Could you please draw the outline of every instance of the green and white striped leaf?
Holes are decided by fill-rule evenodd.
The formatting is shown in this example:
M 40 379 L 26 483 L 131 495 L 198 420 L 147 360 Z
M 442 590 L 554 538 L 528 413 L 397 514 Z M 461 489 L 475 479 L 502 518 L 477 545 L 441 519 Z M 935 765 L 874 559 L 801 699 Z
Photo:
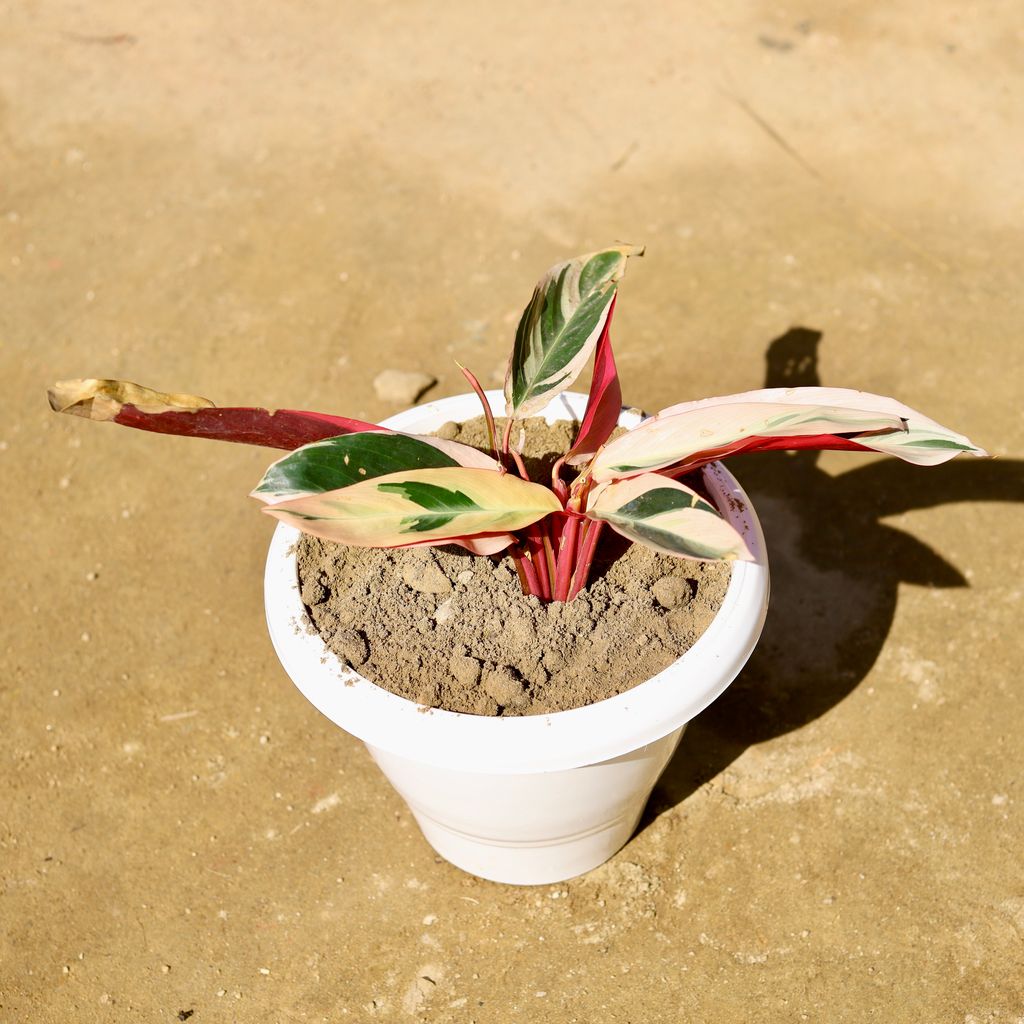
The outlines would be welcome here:
M 405 471 L 364 480 L 333 491 L 292 499 L 265 507 L 263 511 L 308 533 L 348 545 L 366 547 L 402 547 L 425 543 L 448 543 L 460 538 L 474 539 L 480 534 L 491 536 L 523 528 L 562 507 L 555 495 L 546 487 L 523 480 L 512 474 L 477 468 L 451 467 Z
M 499 466 L 493 459 L 472 447 L 436 437 L 405 434 L 381 431 L 352 433 L 307 444 L 273 463 L 250 496 L 269 503 L 338 489 L 366 480 L 406 470 L 464 467 L 497 470 Z
M 883 452 L 922 466 L 942 463 L 964 451 L 978 456 L 987 454 L 967 439 L 893 399 L 868 393 L 836 388 L 793 388 L 756 391 L 687 403 L 668 408 L 606 446 L 593 461 L 594 480 L 607 481 L 670 467 L 685 468 L 738 452 L 787 447 L 785 440 L 792 439 L 794 448 L 861 448 Z
M 575 258 L 552 267 L 538 282 L 532 298 L 521 317 L 505 380 L 506 415 L 521 418 L 534 414 L 575 381 L 585 366 L 597 343 L 608 317 L 618 282 L 625 272 L 628 257 L 643 255 L 642 247 L 620 246 Z
M 606 522 L 622 536 L 667 555 L 702 561 L 751 560 L 753 556 L 743 538 L 713 506 L 693 490 L 674 480 L 653 473 L 598 487 L 592 492 L 587 509 L 588 517 Z

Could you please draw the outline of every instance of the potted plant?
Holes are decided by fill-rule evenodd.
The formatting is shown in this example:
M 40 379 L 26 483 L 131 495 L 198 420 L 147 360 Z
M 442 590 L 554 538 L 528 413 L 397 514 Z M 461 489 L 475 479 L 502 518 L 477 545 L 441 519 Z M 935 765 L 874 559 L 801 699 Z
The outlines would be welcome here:
M 643 251 L 620 245 L 560 263 L 541 277 L 519 323 L 502 393 L 485 393 L 472 372 L 462 369 L 475 394 L 414 408 L 378 426 L 319 413 L 217 407 L 203 398 L 157 392 L 127 382 L 95 379 L 59 382 L 48 395 L 54 410 L 151 430 L 264 445 L 290 452 L 272 464 L 252 493 L 279 522 L 266 571 L 266 603 L 271 636 L 284 665 L 300 689 L 328 717 L 359 737 L 409 804 L 429 841 L 450 861 L 484 877 L 515 883 L 552 882 L 578 874 L 606 860 L 627 840 L 686 723 L 731 683 L 752 650 L 763 624 L 769 585 L 760 528 L 746 496 L 719 460 L 743 452 L 801 448 L 881 451 L 920 465 L 939 464 L 962 452 L 986 454 L 966 439 L 890 398 L 836 388 L 771 389 L 675 405 L 647 419 L 624 411 L 609 335 L 617 291 L 628 261 Z M 320 637 L 299 627 L 304 615 L 293 548 L 300 531 L 346 545 L 397 548 L 455 544 L 480 557 L 508 554 L 524 593 L 542 602 L 573 600 L 586 586 L 606 529 L 671 558 L 731 561 L 734 569 L 721 609 L 701 639 L 668 669 L 629 691 L 585 707 L 545 715 L 493 718 L 422 707 L 375 685 L 329 655 Z M 536 415 L 579 421 L 574 441 L 543 483 L 531 479 L 514 434 L 515 426 Z M 430 434 L 447 421 L 469 419 L 477 401 L 487 423 L 486 452 Z M 593 355 L 595 369 L 588 397 L 567 392 Z M 500 431 L 495 416 L 503 404 L 506 422 Z

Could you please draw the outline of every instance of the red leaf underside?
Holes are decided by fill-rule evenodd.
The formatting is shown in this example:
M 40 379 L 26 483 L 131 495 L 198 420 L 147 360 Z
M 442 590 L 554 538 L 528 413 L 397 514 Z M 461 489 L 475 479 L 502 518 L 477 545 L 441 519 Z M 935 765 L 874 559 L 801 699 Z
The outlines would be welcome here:
M 820 435 L 779 437 L 751 437 L 727 446 L 711 450 L 706 450 L 680 464 L 658 471 L 668 476 L 677 477 L 715 461 L 736 455 L 768 451 L 788 450 L 792 451 L 808 450 L 873 451 L 851 439 L 834 435 Z
M 115 415 L 114 422 L 134 428 L 167 434 L 195 437 L 290 450 L 327 438 L 360 431 L 383 431 L 387 429 L 378 425 L 322 413 L 292 410 L 271 411 L 259 408 L 241 407 L 210 407 L 187 411 L 146 412 L 126 403 Z
M 612 300 L 604 326 L 595 351 L 593 375 L 585 414 L 575 441 L 566 459 L 577 455 L 591 455 L 605 443 L 617 425 L 622 403 L 621 389 L 610 341 L 610 328 L 617 298 L 617 294 Z

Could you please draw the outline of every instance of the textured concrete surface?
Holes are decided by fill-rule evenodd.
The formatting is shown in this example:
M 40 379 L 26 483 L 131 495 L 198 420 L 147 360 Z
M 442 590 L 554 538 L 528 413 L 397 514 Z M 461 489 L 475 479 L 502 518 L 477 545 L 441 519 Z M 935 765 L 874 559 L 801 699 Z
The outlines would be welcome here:
M 0 818 L 0 1019 L 6 1022 L 177 1021 L 649 1022 L 682 1020 L 1016 1022 L 1024 1018 L 1024 710 L 1020 688 L 1021 500 L 1022 21 L 1016 4 L 595 4 L 77 3 L 6 3 L 0 61 L 0 376 L 0 456 L 6 495 Z M 436 375 L 432 396 L 463 391 L 453 357 L 490 375 L 537 274 L 556 259 L 617 239 L 647 243 L 648 257 L 631 269 L 617 310 L 617 355 L 628 399 L 646 408 L 813 375 L 828 383 L 891 393 L 966 432 L 1001 458 L 927 471 L 842 455 L 735 463 L 761 510 L 774 562 L 774 602 L 762 646 L 738 684 L 696 724 L 657 792 L 641 833 L 605 868 L 567 884 L 526 891 L 475 881 L 436 859 L 359 745 L 318 717 L 279 670 L 262 626 L 261 565 L 271 526 L 245 497 L 267 459 L 260 451 L 146 435 L 52 416 L 42 394 L 56 377 L 115 376 L 230 403 L 319 408 L 372 418 L 393 412 L 371 388 L 381 368 Z

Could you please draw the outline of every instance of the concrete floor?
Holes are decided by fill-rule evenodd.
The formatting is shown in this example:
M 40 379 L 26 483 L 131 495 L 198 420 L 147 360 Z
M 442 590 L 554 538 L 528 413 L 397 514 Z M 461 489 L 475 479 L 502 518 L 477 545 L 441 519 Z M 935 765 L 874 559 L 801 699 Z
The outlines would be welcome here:
M 846 4 L 366 4 L 38 0 L 5 4 L 0 73 L 0 377 L 0 463 L 8 496 L 0 754 L 0 1018 L 5 1022 L 158 1021 L 231 1022 L 421 1020 L 440 1022 L 911 1021 L 1014 1024 L 1024 1018 L 1024 704 L 1019 687 L 1024 426 L 1020 415 L 1023 24 L 1018 5 L 907 2 Z M 567 884 L 526 891 L 478 881 L 437 860 L 360 745 L 317 716 L 279 669 L 262 623 L 261 568 L 272 525 L 245 496 L 268 460 L 263 451 L 149 435 L 52 416 L 43 393 L 54 378 L 109 375 L 236 404 L 315 408 L 375 419 L 396 411 L 375 398 L 370 382 L 382 367 L 428 371 L 440 379 L 431 397 L 463 391 L 455 358 L 488 377 L 505 357 L 519 310 L 548 264 L 619 238 L 648 244 L 648 257 L 631 268 L 617 306 L 617 357 L 628 400 L 648 408 L 775 383 L 786 366 L 824 382 L 892 394 L 968 435 L 1000 457 L 925 471 L 843 454 L 734 462 L 764 521 L 774 567 L 773 605 L 761 648 L 734 687 L 692 726 L 635 839 L 605 867 Z

